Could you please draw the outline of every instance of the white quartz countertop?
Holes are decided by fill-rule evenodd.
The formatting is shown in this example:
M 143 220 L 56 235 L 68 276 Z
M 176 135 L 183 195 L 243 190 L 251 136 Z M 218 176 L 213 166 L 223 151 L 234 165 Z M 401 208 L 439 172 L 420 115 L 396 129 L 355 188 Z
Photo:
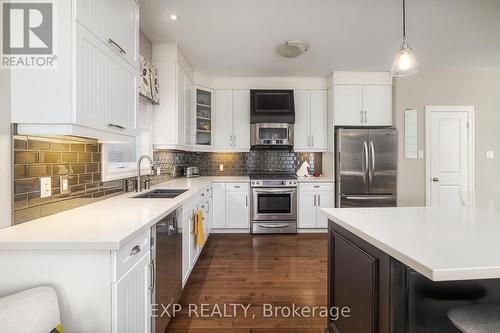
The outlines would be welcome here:
M 311 183 L 318 182 L 334 182 L 333 178 L 321 176 L 319 177 L 298 177 L 297 180 L 300 183 L 308 183 L 313 182 Z
M 430 279 L 434 281 L 464 280 L 475 279 L 500 278 L 500 212 L 498 208 L 487 204 L 464 207 L 440 208 L 363 208 L 323 209 L 330 220 L 376 247 Z
M 138 199 L 130 198 L 138 194 L 133 192 L 110 198 L 91 204 L 0 230 L 0 250 L 27 249 L 79 249 L 102 250 L 116 250 L 131 240 L 134 236 L 150 227 L 173 211 L 213 182 L 249 182 L 249 177 L 201 177 L 189 179 L 183 178 L 174 179 L 150 188 L 173 189 L 190 189 L 174 199 Z

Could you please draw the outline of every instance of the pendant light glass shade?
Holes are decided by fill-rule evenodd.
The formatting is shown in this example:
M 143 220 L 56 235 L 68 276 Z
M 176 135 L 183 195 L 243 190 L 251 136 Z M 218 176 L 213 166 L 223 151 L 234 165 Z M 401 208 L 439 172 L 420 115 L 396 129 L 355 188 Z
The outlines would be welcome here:
M 402 45 L 400 49 L 396 53 L 391 70 L 391 76 L 406 76 L 414 74 L 420 71 L 419 65 L 413 50 L 414 49 L 410 48 L 406 40 L 404 40 Z
M 403 38 L 403 42 L 400 48 L 396 53 L 391 70 L 391 76 L 406 76 L 414 74 L 420 71 L 420 68 L 413 50 L 409 45 L 406 39 L 406 2 L 407 1 L 403 0 Z

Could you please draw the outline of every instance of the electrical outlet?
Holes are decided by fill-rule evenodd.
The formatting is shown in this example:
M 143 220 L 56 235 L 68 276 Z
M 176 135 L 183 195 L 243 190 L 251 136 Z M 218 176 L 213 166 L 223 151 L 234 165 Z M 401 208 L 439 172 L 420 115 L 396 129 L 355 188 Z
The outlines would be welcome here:
M 49 197 L 52 195 L 51 186 L 51 177 L 44 177 L 40 178 L 40 197 L 42 198 Z
M 224 171 L 224 166 L 225 165 L 221 164 L 219 166 L 219 171 L 222 171 L 220 172 Z
M 423 159 L 424 157 L 424 151 L 420 150 L 419 152 L 418 150 L 418 157 L 419 159 Z
M 494 159 L 494 151 L 486 151 L 486 159 Z
M 69 181 L 68 176 L 61 176 L 60 179 L 60 193 L 63 194 L 69 193 Z

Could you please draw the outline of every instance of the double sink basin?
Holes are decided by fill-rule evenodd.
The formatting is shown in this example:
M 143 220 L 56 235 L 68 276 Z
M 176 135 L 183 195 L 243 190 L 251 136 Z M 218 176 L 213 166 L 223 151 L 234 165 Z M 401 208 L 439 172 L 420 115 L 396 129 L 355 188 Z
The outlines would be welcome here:
M 187 189 L 156 189 L 151 191 L 150 191 L 137 195 L 132 198 L 136 198 L 143 199 L 145 198 L 158 199 L 162 198 L 169 199 L 175 198 L 180 195 L 189 190 Z

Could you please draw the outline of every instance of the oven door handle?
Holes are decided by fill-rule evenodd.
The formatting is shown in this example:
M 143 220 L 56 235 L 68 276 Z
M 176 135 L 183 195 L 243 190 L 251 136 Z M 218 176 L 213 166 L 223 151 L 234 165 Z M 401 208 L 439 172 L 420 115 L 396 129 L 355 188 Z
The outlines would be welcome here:
M 289 190 L 275 189 L 254 189 L 253 191 L 257 193 L 275 193 L 292 194 L 297 190 L 295 189 Z
M 289 224 L 258 224 L 259 227 L 268 228 L 284 228 L 289 226 Z

